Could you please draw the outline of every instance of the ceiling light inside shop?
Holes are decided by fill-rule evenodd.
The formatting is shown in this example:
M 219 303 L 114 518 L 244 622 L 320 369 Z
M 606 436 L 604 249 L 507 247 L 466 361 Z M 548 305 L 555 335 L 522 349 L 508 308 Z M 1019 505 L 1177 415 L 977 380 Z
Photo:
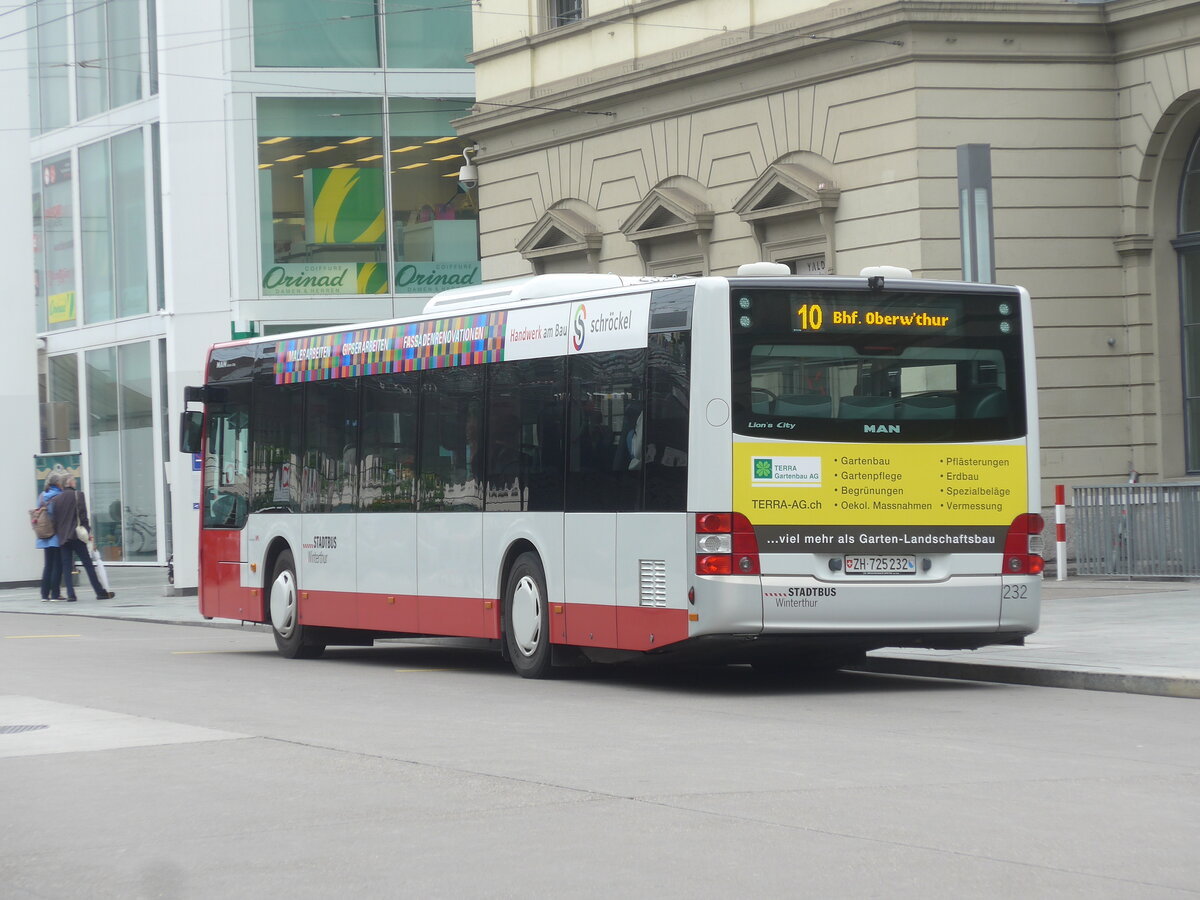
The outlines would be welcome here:
M 294 154 L 282 158 L 278 158 L 275 162 L 288 162 L 303 158 L 304 154 Z
M 278 137 L 274 137 L 260 141 L 260 145 L 269 145 L 278 143 L 291 139 L 287 136 L 282 136 Z
M 411 145 L 403 147 L 394 149 L 390 152 L 395 153 L 400 153 L 407 152 L 418 149 L 421 149 L 421 145 Z
M 365 141 L 372 139 L 370 136 L 363 136 L 361 137 L 357 137 L 345 140 L 338 142 L 344 145 L 359 143 Z
M 260 163 L 258 166 L 259 169 L 265 169 L 273 167 L 274 163 Z
M 330 150 L 338 149 L 336 145 L 328 145 L 320 147 L 311 149 L 308 153 L 317 153 L 326 152 Z
M 456 160 L 461 158 L 461 154 L 452 154 L 434 158 L 434 161 L 441 161 Z
M 457 171 L 452 171 L 454 172 L 446 173 L 440 177 L 447 178 L 453 178 L 457 179 L 460 177 L 460 173 Z
M 448 136 L 444 137 L 441 137 L 429 140 L 424 143 L 428 144 L 436 144 L 443 143 L 448 141 L 455 140 L 455 136 Z
M 428 163 L 416 163 L 400 167 L 401 170 L 409 170 L 426 166 Z
M 377 154 L 362 158 L 360 158 L 356 161 L 360 162 L 369 162 L 383 158 L 383 154 Z
M 346 167 L 349 167 L 353 164 L 349 163 L 340 163 L 338 164 L 332 165 L 328 168 L 334 169 L 338 169 Z

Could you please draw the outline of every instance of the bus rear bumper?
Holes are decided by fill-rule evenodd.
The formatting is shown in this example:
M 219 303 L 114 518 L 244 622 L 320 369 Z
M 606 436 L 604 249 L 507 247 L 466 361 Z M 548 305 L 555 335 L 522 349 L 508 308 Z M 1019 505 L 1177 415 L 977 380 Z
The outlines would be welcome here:
M 781 576 L 698 577 L 689 636 L 695 638 L 720 635 L 771 638 L 806 637 L 826 641 L 835 637 L 873 647 L 895 646 L 962 649 L 1016 641 L 1037 630 L 1040 604 L 1040 577 L 1000 579 L 996 576 L 955 576 L 938 580 L 920 578 L 822 581 L 812 578 Z

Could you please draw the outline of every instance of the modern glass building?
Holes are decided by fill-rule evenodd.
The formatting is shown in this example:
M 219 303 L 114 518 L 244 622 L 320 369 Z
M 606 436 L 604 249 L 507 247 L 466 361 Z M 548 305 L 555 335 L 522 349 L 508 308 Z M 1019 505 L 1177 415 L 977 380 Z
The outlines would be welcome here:
M 163 565 L 174 555 L 178 587 L 195 584 L 194 510 L 199 474 L 172 446 L 184 385 L 197 383 L 208 344 L 236 335 L 279 332 L 325 324 L 371 320 L 418 310 L 432 292 L 480 280 L 477 196 L 457 183 L 467 146 L 452 126 L 474 103 L 470 3 L 430 4 L 406 0 L 34 0 L 0 21 L 0 53 L 26 55 L 29 75 L 29 129 L 8 131 L 3 140 L 27 145 L 31 191 L 30 214 L 9 216 L 15 235 L 28 225 L 34 272 L 28 299 L 36 311 L 41 452 L 78 454 L 98 543 L 108 563 Z

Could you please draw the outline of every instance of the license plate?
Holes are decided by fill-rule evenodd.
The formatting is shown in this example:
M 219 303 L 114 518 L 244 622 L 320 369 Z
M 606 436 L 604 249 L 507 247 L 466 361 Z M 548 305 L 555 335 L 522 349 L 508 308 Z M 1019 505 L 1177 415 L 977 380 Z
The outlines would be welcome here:
M 890 556 L 857 555 L 844 557 L 845 572 L 850 575 L 912 575 L 916 572 L 915 557 L 911 556 Z

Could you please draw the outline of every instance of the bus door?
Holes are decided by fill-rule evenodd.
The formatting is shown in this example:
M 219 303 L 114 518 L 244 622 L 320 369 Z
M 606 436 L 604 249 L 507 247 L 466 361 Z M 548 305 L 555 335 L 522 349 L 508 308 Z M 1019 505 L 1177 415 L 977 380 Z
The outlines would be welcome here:
M 246 605 L 250 594 L 242 586 L 242 571 L 245 564 L 244 529 L 249 511 L 249 385 L 230 385 L 222 394 L 222 401 L 209 401 L 206 405 L 206 424 L 203 466 L 202 527 L 200 546 L 201 585 L 200 612 L 207 617 L 254 619 Z

